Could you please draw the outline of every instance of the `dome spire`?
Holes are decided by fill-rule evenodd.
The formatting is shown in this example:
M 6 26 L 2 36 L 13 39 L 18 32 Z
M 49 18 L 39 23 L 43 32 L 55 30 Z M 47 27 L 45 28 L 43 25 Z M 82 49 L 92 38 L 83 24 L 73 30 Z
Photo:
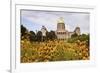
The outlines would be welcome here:
M 61 17 L 58 19 L 58 23 L 64 23 L 64 19 L 65 18 Z

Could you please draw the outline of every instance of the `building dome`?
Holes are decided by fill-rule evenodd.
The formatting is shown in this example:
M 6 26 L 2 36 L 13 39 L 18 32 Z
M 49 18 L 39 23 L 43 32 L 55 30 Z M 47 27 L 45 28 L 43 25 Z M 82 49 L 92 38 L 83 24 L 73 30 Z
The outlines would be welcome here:
M 58 19 L 58 23 L 64 23 L 64 21 L 63 17 L 61 17 Z
M 42 36 L 46 36 L 46 34 L 47 30 L 45 26 L 42 26 L 41 31 L 42 32 Z
M 57 26 L 57 30 L 60 31 L 65 31 L 65 25 L 63 17 L 60 17 L 58 20 Z
M 80 27 L 76 27 L 76 29 L 80 29 Z
M 80 27 L 76 27 L 74 31 L 77 35 L 80 35 Z

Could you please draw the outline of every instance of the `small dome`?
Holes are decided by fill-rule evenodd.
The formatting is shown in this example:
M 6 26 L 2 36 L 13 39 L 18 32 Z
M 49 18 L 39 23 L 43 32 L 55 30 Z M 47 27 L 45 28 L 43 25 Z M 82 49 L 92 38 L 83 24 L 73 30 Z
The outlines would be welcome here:
M 80 29 L 79 24 L 77 24 L 76 29 Z
M 76 27 L 76 29 L 80 29 L 80 27 Z
M 61 17 L 58 19 L 58 23 L 64 23 L 64 21 L 63 17 Z
M 42 29 L 46 30 L 46 27 L 44 26 L 42 26 Z

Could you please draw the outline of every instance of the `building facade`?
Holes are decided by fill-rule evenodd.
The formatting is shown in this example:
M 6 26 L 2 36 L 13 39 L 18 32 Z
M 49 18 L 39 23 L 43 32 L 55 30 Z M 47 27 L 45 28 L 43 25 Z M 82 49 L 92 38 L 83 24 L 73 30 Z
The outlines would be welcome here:
M 73 32 L 71 32 L 66 29 L 65 28 L 65 23 L 63 18 L 62 17 L 60 18 L 59 19 L 57 23 L 57 30 L 55 31 L 57 38 L 57 39 L 64 40 L 70 38 L 73 34 L 77 33 L 75 34 L 80 35 L 80 28 L 78 27 L 77 26 Z
M 57 22 L 57 28 L 56 32 L 55 32 L 58 39 L 62 39 L 63 40 L 68 38 L 68 32 L 65 28 L 65 24 L 63 18 L 61 17 Z
M 63 18 L 61 17 L 60 17 L 57 22 L 57 31 L 56 29 L 55 33 L 57 37 L 57 39 L 61 40 L 65 40 L 69 38 L 71 38 L 72 35 L 76 33 L 78 35 L 80 35 L 80 27 L 76 27 L 74 31 L 72 32 L 68 31 L 65 27 L 65 23 Z M 41 33 L 42 31 L 42 36 L 46 36 L 46 34 L 47 30 L 45 26 L 42 26 Z

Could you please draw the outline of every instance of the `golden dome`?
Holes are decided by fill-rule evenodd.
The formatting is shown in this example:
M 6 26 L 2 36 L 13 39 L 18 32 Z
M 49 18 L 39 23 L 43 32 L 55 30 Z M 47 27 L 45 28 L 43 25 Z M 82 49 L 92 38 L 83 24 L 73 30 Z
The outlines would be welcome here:
M 61 17 L 58 19 L 58 23 L 64 23 L 64 21 L 63 17 Z

